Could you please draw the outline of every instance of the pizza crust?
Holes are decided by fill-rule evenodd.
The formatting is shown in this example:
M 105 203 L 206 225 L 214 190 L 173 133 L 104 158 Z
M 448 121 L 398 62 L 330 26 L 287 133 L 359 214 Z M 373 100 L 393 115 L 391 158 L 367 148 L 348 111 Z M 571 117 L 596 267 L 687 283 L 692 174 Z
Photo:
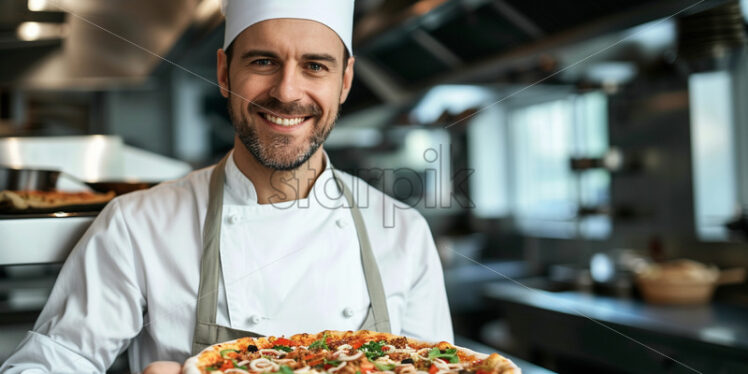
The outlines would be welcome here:
M 4 190 L 0 192 L 0 207 L 4 207 L 14 210 L 16 210 L 59 208 L 76 205 L 101 204 L 109 202 L 115 195 L 113 191 L 105 194 L 86 192 L 37 191 L 30 190 L 26 191 L 18 191 Z
M 197 355 L 191 357 L 186 360 L 182 368 L 182 374 L 201 374 L 201 372 L 198 365 L 198 356 Z
M 220 351 L 226 349 L 246 350 L 248 345 L 253 344 L 259 347 L 272 347 L 275 337 L 262 337 L 258 338 L 242 338 L 216 344 L 206 348 L 196 355 L 187 359 L 183 365 L 182 374 L 202 374 L 201 368 L 209 365 L 220 358 Z M 469 349 L 457 346 L 444 341 L 437 343 L 426 342 L 406 337 L 410 347 L 433 346 L 443 349 L 454 348 L 458 350 L 458 355 L 462 357 L 470 357 L 474 360 L 483 360 L 486 367 L 499 368 L 499 374 L 521 374 L 521 369 L 510 360 L 496 353 L 486 354 L 473 351 Z M 404 336 L 365 330 L 355 331 L 339 331 L 327 330 L 316 334 L 298 334 L 285 338 L 306 346 L 322 338 L 325 334 L 330 338 L 348 338 L 365 339 L 369 341 L 390 340 Z

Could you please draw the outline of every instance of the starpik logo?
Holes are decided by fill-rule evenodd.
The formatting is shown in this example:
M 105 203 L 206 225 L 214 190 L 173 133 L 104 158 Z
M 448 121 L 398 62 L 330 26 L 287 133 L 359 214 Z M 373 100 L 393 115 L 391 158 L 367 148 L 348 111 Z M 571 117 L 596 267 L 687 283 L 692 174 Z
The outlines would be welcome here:
M 474 170 L 467 168 L 461 168 L 451 172 L 450 161 L 446 156 L 442 145 L 424 149 L 419 167 L 381 168 L 376 167 L 339 170 L 329 167 L 321 173 L 311 169 L 313 175 L 319 175 L 316 181 L 309 180 L 302 184 L 296 172 L 276 172 L 283 173 L 280 177 L 271 176 L 271 186 L 276 192 L 270 199 L 272 205 L 279 209 L 307 209 L 320 207 L 326 209 L 350 209 L 351 205 L 345 195 L 344 190 L 349 191 L 352 202 L 367 216 L 375 215 L 381 217 L 383 227 L 392 228 L 396 226 L 401 211 L 415 209 L 422 211 L 458 208 L 469 209 L 476 207 L 469 196 L 468 181 Z M 314 184 L 306 197 L 300 185 Z

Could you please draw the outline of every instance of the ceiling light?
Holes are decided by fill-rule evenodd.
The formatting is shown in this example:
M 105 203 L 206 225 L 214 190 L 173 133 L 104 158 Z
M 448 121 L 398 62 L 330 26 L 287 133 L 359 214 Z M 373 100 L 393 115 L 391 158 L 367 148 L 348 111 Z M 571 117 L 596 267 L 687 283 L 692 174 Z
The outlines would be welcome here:
M 621 85 L 635 78 L 638 70 L 636 65 L 634 63 L 622 61 L 604 61 L 593 64 L 587 68 L 586 74 L 586 78 L 591 81 L 606 84 Z
M 41 28 L 39 22 L 23 22 L 18 28 L 17 32 L 19 38 L 23 40 L 30 41 L 39 39 L 41 32 Z
M 48 1 L 46 0 L 28 0 L 27 5 L 28 3 L 28 9 L 31 11 L 45 11 L 50 10 Z
M 221 9 L 221 2 L 218 0 L 204 0 L 200 2 L 195 11 L 195 19 L 199 22 L 204 22 L 211 18 L 215 14 L 220 13 Z
M 62 38 L 65 34 L 66 29 L 64 24 L 31 22 L 22 22 L 17 29 L 17 35 L 19 39 L 26 41 L 31 41 L 43 39 L 51 39 Z

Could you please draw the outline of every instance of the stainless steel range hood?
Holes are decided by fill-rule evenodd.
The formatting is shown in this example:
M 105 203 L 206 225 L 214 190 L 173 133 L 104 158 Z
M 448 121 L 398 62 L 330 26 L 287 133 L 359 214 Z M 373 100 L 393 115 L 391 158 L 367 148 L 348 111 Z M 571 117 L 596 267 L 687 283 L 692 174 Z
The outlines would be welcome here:
M 9 59 L 17 59 L 11 63 L 29 65 L 22 74 L 14 79 L 12 84 L 27 89 L 101 89 L 120 85 L 141 84 L 162 60 L 159 56 L 165 56 L 179 38 L 195 19 L 200 0 L 173 0 L 167 1 L 133 0 L 112 2 L 96 0 L 47 0 L 53 10 L 66 13 L 66 34 L 60 48 L 36 61 L 28 61 L 15 54 L 13 49 L 4 52 Z M 216 0 L 202 0 L 203 4 Z

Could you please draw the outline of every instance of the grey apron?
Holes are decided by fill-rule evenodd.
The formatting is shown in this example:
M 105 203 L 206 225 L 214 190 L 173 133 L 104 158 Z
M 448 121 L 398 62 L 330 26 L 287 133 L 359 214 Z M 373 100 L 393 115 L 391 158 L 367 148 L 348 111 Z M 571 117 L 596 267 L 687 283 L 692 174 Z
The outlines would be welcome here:
M 216 324 L 219 279 L 221 275 L 220 258 L 220 242 L 225 174 L 225 165 L 230 153 L 218 163 L 211 174 L 208 205 L 203 234 L 203 250 L 197 302 L 196 321 L 191 353 L 196 354 L 210 345 L 247 336 L 256 337 L 261 335 L 250 331 L 244 331 Z M 370 243 L 360 210 L 357 207 L 349 189 L 338 177 L 337 172 L 333 171 L 333 177 L 350 207 L 358 238 L 365 279 L 371 303 L 366 317 L 360 329 L 364 329 L 391 333 L 385 294 L 380 274 Z

